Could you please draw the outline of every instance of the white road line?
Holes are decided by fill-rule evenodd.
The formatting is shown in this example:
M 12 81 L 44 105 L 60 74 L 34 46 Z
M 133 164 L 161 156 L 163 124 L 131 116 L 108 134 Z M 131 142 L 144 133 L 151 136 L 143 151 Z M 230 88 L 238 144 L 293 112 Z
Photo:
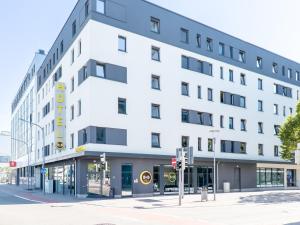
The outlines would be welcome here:
M 14 197 L 22 199 L 28 201 L 38 203 L 46 204 L 47 202 L 40 201 L 34 200 L 29 199 L 18 195 L 14 195 Z

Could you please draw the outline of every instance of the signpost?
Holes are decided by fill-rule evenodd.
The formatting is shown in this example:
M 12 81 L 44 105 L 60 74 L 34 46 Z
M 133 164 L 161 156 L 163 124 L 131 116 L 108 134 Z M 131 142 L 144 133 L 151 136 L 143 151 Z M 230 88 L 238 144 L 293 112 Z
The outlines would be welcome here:
M 176 170 L 178 171 L 179 177 L 178 185 L 179 193 L 179 206 L 181 206 L 181 202 L 183 198 L 184 194 L 184 171 L 187 164 L 188 167 L 194 163 L 193 151 L 193 147 L 186 147 L 184 148 L 180 148 L 176 149 Z M 173 164 L 173 158 L 172 160 L 172 166 Z

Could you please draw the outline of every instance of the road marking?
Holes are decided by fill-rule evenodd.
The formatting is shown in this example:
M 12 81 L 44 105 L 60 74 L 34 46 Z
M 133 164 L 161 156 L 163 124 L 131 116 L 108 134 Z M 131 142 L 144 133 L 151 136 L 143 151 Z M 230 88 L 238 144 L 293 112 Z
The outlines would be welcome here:
M 46 204 L 47 202 L 40 201 L 36 200 L 29 199 L 18 195 L 14 195 L 14 197 L 22 199 L 28 201 L 38 203 Z

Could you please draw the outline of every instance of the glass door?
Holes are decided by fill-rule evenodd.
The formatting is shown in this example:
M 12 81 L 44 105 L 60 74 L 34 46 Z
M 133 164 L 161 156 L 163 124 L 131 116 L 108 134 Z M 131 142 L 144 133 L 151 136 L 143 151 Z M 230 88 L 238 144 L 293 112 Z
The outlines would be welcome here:
M 121 170 L 122 176 L 122 197 L 131 196 L 132 196 L 132 165 L 122 165 L 122 172 Z

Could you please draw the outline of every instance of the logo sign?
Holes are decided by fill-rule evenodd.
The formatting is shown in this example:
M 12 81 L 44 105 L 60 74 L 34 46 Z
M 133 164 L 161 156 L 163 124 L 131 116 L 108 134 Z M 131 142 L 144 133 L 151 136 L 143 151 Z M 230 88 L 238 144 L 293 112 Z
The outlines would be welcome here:
M 10 161 L 9 164 L 10 167 L 16 167 L 16 161 Z
M 152 176 L 150 172 L 148 171 L 143 171 L 140 175 L 140 179 L 141 183 L 145 185 L 149 185 L 152 181 Z
M 80 146 L 75 149 L 76 153 L 84 152 L 86 150 L 86 146 Z
M 172 158 L 172 162 L 171 160 L 172 166 L 175 170 L 176 168 L 176 162 L 177 162 L 176 158 Z
M 65 91 L 65 87 L 64 83 L 58 82 L 55 86 L 55 147 L 58 151 L 62 151 L 66 149 L 65 139 L 66 139 L 65 135 L 66 117 L 66 108 Z
M 171 171 L 168 175 L 168 178 L 171 183 L 175 183 L 176 179 L 176 173 L 172 172 Z

